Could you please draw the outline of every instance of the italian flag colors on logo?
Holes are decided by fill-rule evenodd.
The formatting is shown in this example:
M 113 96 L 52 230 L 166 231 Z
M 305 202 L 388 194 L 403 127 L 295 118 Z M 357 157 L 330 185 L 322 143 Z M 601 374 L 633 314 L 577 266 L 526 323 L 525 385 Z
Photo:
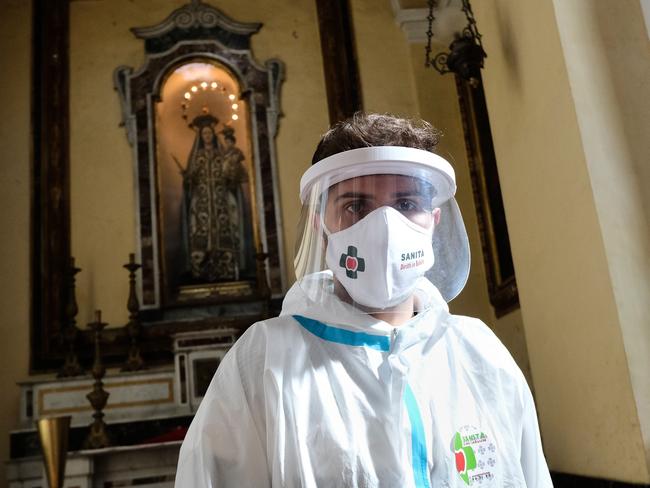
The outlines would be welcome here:
M 470 485 L 470 479 L 469 481 L 468 471 L 476 468 L 476 458 L 472 447 L 467 446 L 463 446 L 462 438 L 460 433 L 457 431 L 453 439 L 453 450 L 455 457 L 455 462 L 456 468 L 462 480 L 468 485 Z
M 460 428 L 452 437 L 450 448 L 453 454 L 454 458 L 455 467 L 460 477 L 467 486 L 478 485 L 483 487 L 494 486 L 490 483 L 495 480 L 496 467 L 497 461 L 497 451 L 495 441 L 489 438 L 485 432 L 473 426 L 467 425 Z

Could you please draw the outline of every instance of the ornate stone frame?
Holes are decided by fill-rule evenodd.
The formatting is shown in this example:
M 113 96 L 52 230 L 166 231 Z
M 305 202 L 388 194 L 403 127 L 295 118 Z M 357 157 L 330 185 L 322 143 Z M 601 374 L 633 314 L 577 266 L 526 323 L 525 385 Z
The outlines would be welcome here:
M 52 371 L 61 367 L 64 357 L 61 341 L 70 291 L 67 286 L 70 264 L 69 127 L 69 54 L 68 47 L 69 25 L 69 0 L 34 0 L 33 10 L 32 131 L 32 256 L 31 347 L 30 372 Z M 279 92 L 284 70 L 280 61 L 269 60 L 264 67 L 254 62 L 250 49 L 250 36 L 261 28 L 261 24 L 240 24 L 229 19 L 220 12 L 196 0 L 175 11 L 162 23 L 151 28 L 136 29 L 134 33 L 145 40 L 145 47 L 151 59 L 162 56 L 184 37 L 183 45 L 187 55 L 193 48 L 203 45 L 210 55 L 227 57 L 228 53 L 250 63 L 250 69 L 240 69 L 241 75 L 254 87 L 267 87 L 250 93 L 256 108 L 254 113 L 260 134 L 256 156 L 257 171 L 266 177 L 257 179 L 264 220 L 260 219 L 266 233 L 262 237 L 265 252 L 269 254 L 267 271 L 273 294 L 280 294 L 284 288 L 281 222 L 276 179 L 274 139 L 281 114 Z M 172 362 L 171 335 L 187 328 L 172 321 L 152 324 L 142 329 L 140 349 L 148 364 Z M 108 329 L 104 335 L 104 360 L 107 365 L 121 365 L 128 354 L 130 338 L 126 327 Z M 253 315 L 196 319 L 192 322 L 191 330 L 199 330 L 229 327 L 241 330 L 250 325 Z M 78 339 L 79 357 L 83 364 L 91 361 L 92 335 L 82 329 Z M 134 124 L 129 107 L 126 85 L 118 79 L 115 85 L 120 86 L 125 125 Z M 263 305 L 251 310 L 261 318 L 266 313 Z M 137 150 L 137 130 L 131 132 L 135 155 Z
M 257 23 L 240 23 L 228 18 L 218 10 L 197 0 L 174 11 L 167 19 L 155 26 L 131 29 L 135 36 L 145 41 L 146 59 L 137 71 L 122 65 L 114 71 L 114 82 L 122 103 L 123 121 L 133 152 L 135 164 L 137 229 L 139 245 L 137 251 L 138 260 L 143 266 L 138 285 L 143 310 L 158 309 L 162 306 L 161 295 L 161 259 L 158 235 L 157 192 L 154 110 L 165 75 L 181 63 L 198 59 L 213 60 L 227 67 L 238 80 L 250 111 L 253 153 L 258 209 L 259 234 L 263 253 L 268 254 L 267 280 L 272 296 L 280 296 L 285 289 L 285 278 L 282 247 L 282 229 L 279 205 L 274 140 L 278 128 L 280 89 L 284 71 L 283 64 L 275 59 L 269 60 L 262 66 L 254 59 L 250 47 L 250 37 L 262 27 Z

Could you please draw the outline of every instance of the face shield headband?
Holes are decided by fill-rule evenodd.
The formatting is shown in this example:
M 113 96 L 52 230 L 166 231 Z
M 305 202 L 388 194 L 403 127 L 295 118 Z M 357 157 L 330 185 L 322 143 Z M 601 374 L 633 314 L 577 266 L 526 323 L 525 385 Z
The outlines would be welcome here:
M 437 288 L 447 303 L 457 296 L 465 285 L 469 271 L 470 254 L 466 232 L 462 218 L 454 197 L 456 189 L 454 170 L 444 158 L 424 150 L 394 146 L 378 146 L 351 150 L 333 155 L 320 161 L 308 169 L 301 179 L 300 194 L 303 207 L 296 246 L 295 263 L 297 280 L 314 283 L 313 276 L 330 268 L 325 261 L 327 246 L 323 237 L 322 214 L 329 190 L 341 182 L 360 181 L 359 177 L 378 175 L 406 176 L 426 184 L 432 191 L 430 198 L 431 207 L 440 208 L 440 222 L 435 227 L 431 243 L 436 262 L 423 276 Z

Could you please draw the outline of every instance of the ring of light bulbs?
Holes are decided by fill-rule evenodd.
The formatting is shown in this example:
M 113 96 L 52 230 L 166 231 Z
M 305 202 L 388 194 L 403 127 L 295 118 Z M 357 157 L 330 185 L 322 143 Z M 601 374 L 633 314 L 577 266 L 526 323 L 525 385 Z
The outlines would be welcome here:
M 217 92 L 224 96 L 227 96 L 232 111 L 230 119 L 226 122 L 226 126 L 239 119 L 237 112 L 239 108 L 239 103 L 235 100 L 237 99 L 236 95 L 227 92 L 226 88 L 215 81 L 210 82 L 202 81 L 191 86 L 183 95 L 184 100 L 181 104 L 182 112 L 182 117 L 186 122 L 188 119 L 188 113 L 193 95 L 199 93 L 199 90 L 204 91 L 210 91 Z

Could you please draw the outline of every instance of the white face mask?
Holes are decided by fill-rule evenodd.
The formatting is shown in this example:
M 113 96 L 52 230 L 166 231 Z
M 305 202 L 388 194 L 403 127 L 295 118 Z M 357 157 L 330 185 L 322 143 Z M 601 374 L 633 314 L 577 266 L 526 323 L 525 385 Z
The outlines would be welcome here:
M 331 233 L 325 228 L 328 238 L 326 258 L 327 265 L 355 302 L 364 306 L 375 309 L 385 309 L 396 305 L 407 299 L 413 292 L 420 277 L 434 265 L 432 242 L 433 225 L 428 229 L 415 224 L 392 207 L 384 206 L 373 211 L 351 226 L 339 232 Z

